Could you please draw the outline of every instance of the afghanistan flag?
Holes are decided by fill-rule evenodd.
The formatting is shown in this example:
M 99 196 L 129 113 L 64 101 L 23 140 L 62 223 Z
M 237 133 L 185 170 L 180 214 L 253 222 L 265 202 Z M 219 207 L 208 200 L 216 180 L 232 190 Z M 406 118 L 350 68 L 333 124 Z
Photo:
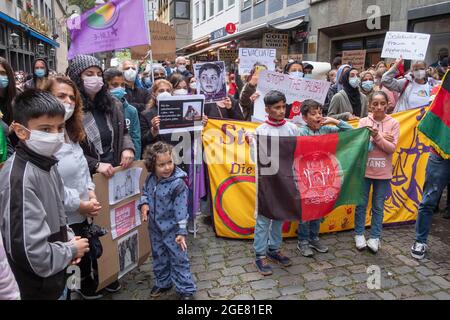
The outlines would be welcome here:
M 428 137 L 431 142 L 431 144 L 443 159 L 450 159 L 450 78 L 448 70 L 442 82 L 442 85 L 435 98 L 429 110 L 425 116 L 421 121 L 418 127 L 423 134 Z
M 363 185 L 367 160 L 370 131 L 366 128 L 362 128 L 339 133 L 319 136 L 289 137 L 276 137 L 258 136 L 257 141 L 258 146 L 257 181 L 257 213 L 270 219 L 296 221 L 309 221 L 321 218 L 332 212 L 338 206 L 349 204 L 360 204 L 363 198 Z

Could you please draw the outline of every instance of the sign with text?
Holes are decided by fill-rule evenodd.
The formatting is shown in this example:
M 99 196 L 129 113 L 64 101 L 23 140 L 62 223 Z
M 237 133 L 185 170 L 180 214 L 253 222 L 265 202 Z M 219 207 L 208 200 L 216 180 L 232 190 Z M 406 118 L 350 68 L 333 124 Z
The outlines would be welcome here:
M 343 51 L 342 58 L 342 63 L 344 64 L 348 64 L 354 66 L 352 67 L 361 71 L 364 69 L 366 57 L 366 50 L 351 50 L 349 51 Z
M 297 61 L 301 62 L 303 59 L 303 54 L 289 54 L 287 55 L 281 55 L 281 66 L 284 67 L 291 59 Z
M 165 59 L 174 60 L 176 57 L 176 33 L 174 28 L 170 26 L 159 21 L 149 21 L 150 39 L 151 37 L 151 45 L 146 45 L 131 47 L 130 50 L 131 54 L 131 58 L 137 60 L 141 59 L 146 56 L 150 58 L 147 54 L 150 49 L 152 50 L 152 56 L 153 60 L 167 60 Z
M 178 132 L 182 132 L 200 130 L 203 128 L 201 122 L 204 109 L 204 101 L 205 97 L 202 95 L 192 95 L 188 96 L 171 96 L 158 99 L 158 114 L 160 117 L 160 134 L 164 134 Z
M 260 121 L 265 121 L 266 115 L 264 102 L 264 98 L 267 93 L 272 90 L 278 90 L 286 95 L 286 104 L 292 104 L 295 102 L 302 102 L 308 99 L 312 99 L 322 104 L 324 103 L 330 86 L 330 82 L 319 80 L 300 78 L 295 78 L 288 75 L 264 70 L 260 74 L 258 82 L 257 89 L 260 94 L 259 98 L 255 101 L 255 105 L 253 118 Z
M 253 68 L 253 66 L 257 63 L 261 65 L 265 65 L 271 71 L 275 70 L 276 49 L 269 49 L 247 48 L 239 48 L 239 73 L 242 75 L 250 73 Z
M 273 48 L 277 49 L 277 58 L 278 58 L 283 54 L 288 54 L 289 36 L 287 33 L 265 33 L 263 38 L 262 45 L 263 48 Z
M 220 49 L 218 53 L 219 55 L 219 60 L 222 61 L 226 62 L 226 64 L 230 64 L 235 63 L 235 62 L 238 57 L 238 50 L 236 49 Z
M 113 240 L 119 237 L 137 227 L 141 224 L 141 216 L 137 208 L 137 201 L 135 200 L 119 207 L 115 208 L 110 211 L 111 227 L 111 233 Z
M 400 58 L 401 55 L 405 60 L 423 60 L 425 59 L 430 39 L 430 34 L 403 32 L 387 32 L 385 40 L 381 57 L 384 58 Z

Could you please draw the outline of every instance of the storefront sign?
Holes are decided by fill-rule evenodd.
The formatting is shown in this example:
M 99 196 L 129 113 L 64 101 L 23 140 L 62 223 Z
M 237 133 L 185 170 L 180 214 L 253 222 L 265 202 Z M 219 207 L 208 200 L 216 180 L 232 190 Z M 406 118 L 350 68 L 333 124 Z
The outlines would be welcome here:
M 219 55 L 218 59 L 222 61 L 226 62 L 226 64 L 232 63 L 236 62 L 235 61 L 238 57 L 238 50 L 236 49 L 220 49 L 219 51 Z
M 281 55 L 281 66 L 284 67 L 291 59 L 295 61 L 300 61 L 300 63 L 303 59 L 303 54 L 291 54 L 287 55 Z
M 351 65 L 352 67 L 357 69 L 360 71 L 364 70 L 366 55 L 366 50 L 351 50 L 349 51 L 343 51 L 342 59 L 342 63 Z
M 227 31 L 225 27 L 221 28 L 212 32 L 211 31 L 210 37 L 210 41 L 214 40 L 227 36 Z
M 400 56 L 407 60 L 423 60 L 425 59 L 430 39 L 430 34 L 403 32 L 387 32 L 385 40 L 381 57 L 384 58 L 400 58 Z
M 236 25 L 233 23 L 228 23 L 226 26 L 226 32 L 229 34 L 234 34 L 236 31 Z
M 278 59 L 282 54 L 287 54 L 289 42 L 289 35 L 286 33 L 265 33 L 263 37 L 263 41 L 262 46 L 264 48 L 273 48 L 277 49 L 277 55 Z

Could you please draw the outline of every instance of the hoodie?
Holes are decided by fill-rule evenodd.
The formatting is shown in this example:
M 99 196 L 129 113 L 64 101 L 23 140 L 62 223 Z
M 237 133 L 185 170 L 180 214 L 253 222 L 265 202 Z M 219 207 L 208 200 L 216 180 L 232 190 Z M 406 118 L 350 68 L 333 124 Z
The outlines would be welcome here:
M 139 211 L 143 204 L 149 205 L 150 211 L 148 216 L 149 228 L 157 228 L 163 234 L 187 235 L 187 230 L 186 228 L 188 216 L 188 187 L 184 180 L 187 176 L 186 172 L 175 166 L 175 170 L 169 178 L 158 180 L 154 174 L 150 174 L 146 180 L 140 202 L 138 207 Z
M 373 119 L 372 115 L 367 116 L 369 117 L 364 118 L 359 121 L 359 128 L 364 127 L 368 127 L 377 128 L 379 131 L 377 136 L 371 138 L 371 142 L 373 149 L 369 151 L 365 176 L 366 178 L 383 180 L 392 179 L 393 166 L 392 165 L 392 156 L 396 149 L 400 132 L 400 125 L 398 121 L 388 115 L 380 122 Z M 391 133 L 394 137 L 394 142 L 392 143 L 383 138 L 383 133 Z

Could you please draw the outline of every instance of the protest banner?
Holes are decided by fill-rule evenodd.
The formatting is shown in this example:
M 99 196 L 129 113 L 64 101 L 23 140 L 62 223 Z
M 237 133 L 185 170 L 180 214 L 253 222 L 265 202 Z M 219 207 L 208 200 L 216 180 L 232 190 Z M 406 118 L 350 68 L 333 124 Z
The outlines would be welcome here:
M 202 95 L 189 95 L 184 96 L 176 96 L 162 97 L 158 99 L 158 114 L 160 117 L 160 134 L 165 134 L 177 132 L 182 132 L 202 130 L 202 123 L 201 123 L 204 110 L 205 97 Z
M 278 90 L 286 95 L 286 104 L 291 104 L 295 102 L 302 102 L 307 99 L 312 99 L 322 104 L 325 102 L 326 96 L 331 83 L 326 81 L 291 77 L 288 75 L 264 70 L 260 74 L 258 82 L 257 90 L 260 94 L 259 98 L 255 102 L 253 118 L 258 121 L 265 121 L 266 115 L 264 101 L 264 97 L 270 90 Z
M 347 51 L 343 51 L 342 56 L 342 63 L 351 65 L 354 68 L 359 70 L 360 71 L 364 70 L 365 66 L 366 54 L 366 50 L 351 50 Z
M 255 64 L 265 65 L 270 71 L 275 71 L 276 49 L 269 49 L 247 48 L 239 48 L 239 72 L 241 75 L 248 74 L 249 75 Z
M 381 56 L 383 58 L 400 58 L 401 55 L 405 60 L 423 60 L 425 59 L 430 39 L 430 34 L 403 32 L 387 32 L 385 39 L 383 48 Z
M 215 61 L 211 62 L 194 64 L 194 69 L 195 77 L 197 80 L 197 92 L 205 96 L 205 103 L 221 101 L 225 99 L 227 95 L 226 88 L 226 81 L 225 77 L 226 73 L 225 69 L 225 65 L 223 61 Z
M 99 291 L 112 283 L 135 267 L 143 264 L 147 259 L 150 253 L 150 244 L 147 223 L 136 224 L 131 229 L 127 228 L 127 232 L 113 239 L 111 219 L 111 212 L 129 205 L 135 205 L 140 199 L 141 193 L 132 196 L 112 206 L 109 205 L 110 194 L 108 179 L 102 174 L 96 174 L 93 178 L 96 188 L 97 199 L 101 203 L 102 207 L 98 216 L 94 219 L 94 223 L 108 230 L 109 233 L 99 238 L 102 244 L 103 249 L 103 253 L 101 257 L 97 259 L 99 284 L 97 288 Z M 141 192 L 146 178 L 148 174 L 143 161 L 137 161 L 132 164 L 131 169 L 140 169 L 140 175 L 139 180 L 140 192 Z M 129 255 L 126 250 L 130 250 L 130 253 L 133 257 L 133 252 L 139 253 L 130 260 L 129 257 L 125 258 L 125 255 Z M 118 167 L 114 169 L 116 174 L 126 171 Z M 137 233 L 137 237 L 129 236 Z M 128 261 L 126 265 L 122 265 L 124 261 Z M 136 215 L 141 215 L 137 211 Z
M 254 132 L 259 123 L 225 120 L 219 120 L 209 119 L 208 123 L 203 132 L 203 144 L 210 182 L 211 197 L 213 201 L 213 209 L 215 229 L 217 236 L 238 239 L 249 239 L 253 238 L 255 223 L 254 217 L 256 196 L 255 175 L 255 165 L 250 156 L 250 148 L 245 139 L 245 133 Z M 426 112 L 426 108 L 419 108 L 392 115 L 400 124 L 400 137 L 393 159 L 393 177 L 391 181 L 391 190 L 388 195 L 385 203 L 384 224 L 395 224 L 415 221 L 422 196 L 426 165 L 430 148 L 427 138 L 419 133 L 417 128 L 418 124 Z M 321 233 L 335 232 L 354 229 L 355 205 L 344 205 L 337 208 L 325 217 L 321 225 Z M 283 237 L 297 237 L 297 230 L 298 224 L 294 222 L 284 222 L 283 229 Z M 371 214 L 366 215 L 366 224 L 370 225 Z M 352 126 L 357 127 L 359 121 L 351 121 Z M 368 206 L 367 213 L 372 209 Z M 369 197 L 369 204 L 373 203 Z
M 148 28 L 143 1 L 127 0 L 112 0 L 112 1 L 96 7 L 83 13 L 80 17 L 75 18 L 80 23 L 74 23 L 72 19 L 68 19 L 67 24 L 71 39 L 71 43 L 68 55 L 69 60 L 78 54 L 90 54 L 98 52 L 102 52 L 131 47 L 150 43 Z M 143 32 L 135 32 L 140 29 Z

